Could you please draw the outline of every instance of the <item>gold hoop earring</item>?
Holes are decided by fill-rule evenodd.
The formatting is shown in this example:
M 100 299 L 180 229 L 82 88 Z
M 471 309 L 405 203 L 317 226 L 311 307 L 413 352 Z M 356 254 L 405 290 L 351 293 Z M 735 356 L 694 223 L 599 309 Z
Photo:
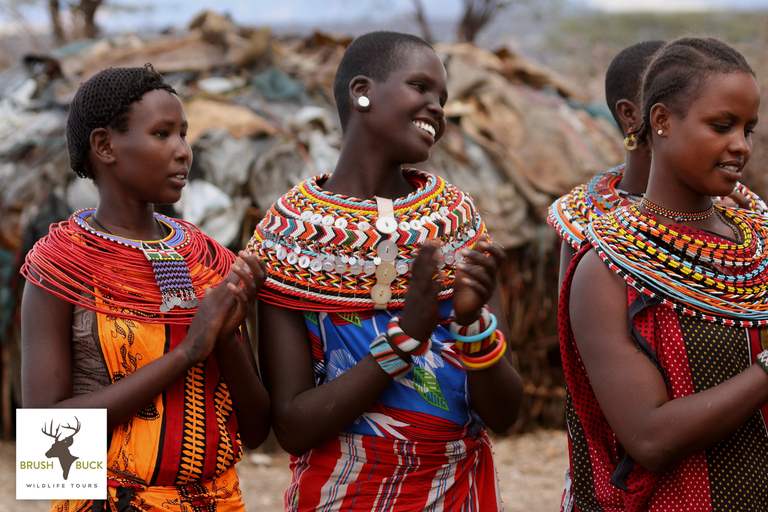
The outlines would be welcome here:
M 627 151 L 633 151 L 637 148 L 638 144 L 636 139 L 634 133 L 632 133 L 632 127 L 630 127 L 627 133 L 629 134 L 625 138 L 623 142 L 624 146 Z

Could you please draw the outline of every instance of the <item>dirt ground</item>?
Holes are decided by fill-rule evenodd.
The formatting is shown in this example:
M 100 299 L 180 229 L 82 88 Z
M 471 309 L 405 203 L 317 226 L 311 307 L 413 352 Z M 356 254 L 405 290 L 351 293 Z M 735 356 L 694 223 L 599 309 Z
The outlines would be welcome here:
M 533 433 L 493 439 L 495 458 L 499 475 L 501 492 L 506 512 L 553 512 L 557 510 L 562 489 L 562 479 L 568 463 L 566 435 L 561 431 L 542 430 Z M 282 496 L 290 481 L 287 455 L 283 454 L 268 456 L 258 453 L 248 453 L 237 466 L 247 509 L 251 512 L 278 512 L 282 510 Z M 11 442 L 0 442 L 0 512 L 41 512 L 49 510 L 48 502 L 38 501 L 15 501 L 15 444 Z

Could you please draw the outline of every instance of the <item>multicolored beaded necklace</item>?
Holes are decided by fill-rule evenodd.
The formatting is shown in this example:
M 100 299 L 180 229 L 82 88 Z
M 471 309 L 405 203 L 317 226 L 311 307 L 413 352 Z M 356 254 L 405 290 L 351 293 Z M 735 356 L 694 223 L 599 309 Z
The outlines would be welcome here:
M 597 175 L 586 184 L 575 187 L 572 191 L 556 200 L 549 208 L 547 221 L 558 233 L 561 238 L 577 249 L 585 238 L 588 225 L 595 219 L 619 207 L 633 204 L 634 194 L 621 193 L 617 188 L 623 176 L 625 165 L 623 164 L 604 173 Z
M 711 216 L 715 212 L 714 203 L 711 203 L 708 209 L 698 212 L 683 212 L 670 210 L 654 203 L 643 197 L 639 203 L 650 212 L 676 221 L 677 222 L 687 222 L 703 220 Z
M 194 225 L 157 214 L 155 219 L 169 231 L 169 236 L 157 241 L 134 240 L 99 231 L 91 227 L 88 222 L 95 210 L 85 209 L 74 213 L 70 219 L 52 227 L 50 233 L 36 244 L 28 256 L 21 273 L 28 279 L 46 281 L 46 288 L 63 299 L 91 310 L 152 323 L 173 323 L 188 324 L 205 288 L 220 281 L 225 276 L 234 260 L 234 255 L 200 232 Z
M 258 226 L 248 245 L 248 251 L 257 253 L 266 262 L 269 278 L 260 296 L 266 301 L 292 308 L 319 311 L 337 310 L 341 307 L 349 311 L 361 311 L 379 307 L 394 309 L 402 307 L 415 251 L 428 238 L 441 238 L 445 278 L 440 298 L 451 296 L 456 263 L 461 260 L 460 249 L 472 246 L 486 229 L 470 197 L 441 178 L 415 169 L 405 169 L 404 176 L 417 188 L 410 195 L 391 201 L 392 212 L 385 217 L 380 211 L 381 201 L 363 200 L 324 191 L 321 186 L 329 175 L 319 176 L 299 184 L 274 203 Z
M 194 292 L 189 269 L 183 257 L 171 247 L 183 247 L 189 240 L 180 225 L 168 218 L 163 219 L 159 214 L 154 217 L 157 222 L 168 227 L 170 232 L 166 239 L 155 241 L 146 241 L 129 239 L 93 229 L 88 223 L 88 218 L 93 218 L 96 222 L 94 214 L 91 210 L 81 210 L 74 214 L 75 221 L 84 229 L 100 237 L 128 247 L 139 249 L 152 266 L 156 282 L 161 292 L 162 302 L 159 309 L 161 313 L 166 313 L 176 306 L 187 309 L 196 307 L 199 301 Z
M 642 199 L 642 195 L 627 193 L 618 188 L 626 166 L 622 164 L 604 173 L 597 175 L 586 184 L 577 186 L 570 192 L 554 201 L 549 208 L 547 221 L 558 233 L 561 238 L 577 250 L 586 236 L 586 230 L 590 222 L 599 217 L 618 208 L 630 205 Z M 768 206 L 753 192 L 741 183 L 737 183 L 736 188 L 747 200 L 751 210 L 764 215 L 768 214 Z
M 743 235 L 743 242 L 734 244 L 721 237 L 723 243 L 707 242 L 695 236 L 687 235 L 655 221 L 649 216 L 642 214 L 636 204 L 615 211 L 592 222 L 588 230 L 589 241 L 606 264 L 632 287 L 642 293 L 659 299 L 664 305 L 706 321 L 749 327 L 768 325 L 768 255 L 765 250 L 768 232 L 762 215 L 747 210 L 716 206 L 718 213 L 734 224 Z

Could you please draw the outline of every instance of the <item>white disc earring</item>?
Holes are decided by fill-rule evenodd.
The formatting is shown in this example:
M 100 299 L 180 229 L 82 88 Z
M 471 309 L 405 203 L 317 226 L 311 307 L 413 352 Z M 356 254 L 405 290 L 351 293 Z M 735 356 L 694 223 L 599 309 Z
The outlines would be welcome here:
M 661 136 L 662 134 L 663 136 L 663 130 L 661 129 L 660 128 L 657 132 L 657 134 Z
M 365 109 L 369 108 L 370 104 L 370 99 L 366 96 L 361 96 L 357 99 L 357 103 L 360 108 Z

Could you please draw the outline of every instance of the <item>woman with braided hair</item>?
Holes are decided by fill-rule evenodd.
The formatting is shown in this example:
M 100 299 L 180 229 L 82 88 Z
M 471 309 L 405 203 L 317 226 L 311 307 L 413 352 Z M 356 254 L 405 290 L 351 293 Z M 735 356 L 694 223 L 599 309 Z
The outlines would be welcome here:
M 268 279 L 259 297 L 260 358 L 273 405 L 274 431 L 280 444 L 292 455 L 292 483 L 285 495 L 285 510 L 499 511 L 501 504 L 489 440 L 482 424 L 502 433 L 515 422 L 522 396 L 522 382 L 512 365 L 505 339 L 507 328 L 495 280 L 504 253 L 487 239 L 485 227 L 470 197 L 437 176 L 402 166 L 427 160 L 432 146 L 447 130 L 443 107 L 447 99 L 445 66 L 430 45 L 416 36 L 391 32 L 371 32 L 354 40 L 341 59 L 335 81 L 335 96 L 343 131 L 341 154 L 333 174 L 308 179 L 278 199 L 257 228 L 249 246 L 267 262 Z
M 587 227 L 592 220 L 610 211 L 640 201 L 644 195 L 650 173 L 651 149 L 647 144 L 639 143 L 633 132 L 640 125 L 641 115 L 638 96 L 643 72 L 654 53 L 663 46 L 664 41 L 653 40 L 637 43 L 625 48 L 614 57 L 606 71 L 605 82 L 606 103 L 617 125 L 626 136 L 624 140 L 626 163 L 594 176 L 589 182 L 579 185 L 553 202 L 549 208 L 547 221 L 557 232 L 561 239 L 559 284 L 561 284 L 573 256 L 586 237 Z M 729 197 L 715 198 L 716 202 L 747 208 L 763 214 L 768 213 L 768 208 L 760 197 L 739 181 Z
M 560 344 L 568 390 L 567 413 L 572 481 L 564 497 L 563 510 L 587 511 L 706 510 L 768 510 L 768 435 L 765 415 L 768 411 L 768 233 L 763 216 L 752 211 L 713 204 L 713 197 L 731 194 L 752 152 L 752 134 L 757 122 L 761 94 L 753 72 L 743 56 L 723 42 L 710 38 L 682 38 L 666 44 L 654 55 L 644 75 L 642 89 L 642 123 L 633 135 L 652 147 L 651 170 L 646 194 L 640 202 L 618 209 L 593 220 L 586 232 L 589 243 L 580 249 L 566 275 L 560 299 Z
M 224 511 L 244 510 L 234 465 L 242 455 L 241 443 L 256 448 L 269 432 L 269 399 L 260 381 L 244 320 L 266 275 L 264 263 L 241 250 L 239 259 L 191 224 L 155 213 L 154 205 L 178 202 L 193 158 L 186 136 L 187 124 L 181 100 L 149 63 L 145 67 L 105 69 L 80 85 L 71 103 L 66 130 L 71 167 L 79 176 L 93 179 L 100 193 L 97 208 L 76 211 L 68 221 L 52 225 L 49 234 L 34 245 L 21 272 L 28 280 L 22 302 L 22 386 L 24 407 L 106 408 L 109 433 L 107 501 L 53 501 L 53 511 L 129 510 Z

